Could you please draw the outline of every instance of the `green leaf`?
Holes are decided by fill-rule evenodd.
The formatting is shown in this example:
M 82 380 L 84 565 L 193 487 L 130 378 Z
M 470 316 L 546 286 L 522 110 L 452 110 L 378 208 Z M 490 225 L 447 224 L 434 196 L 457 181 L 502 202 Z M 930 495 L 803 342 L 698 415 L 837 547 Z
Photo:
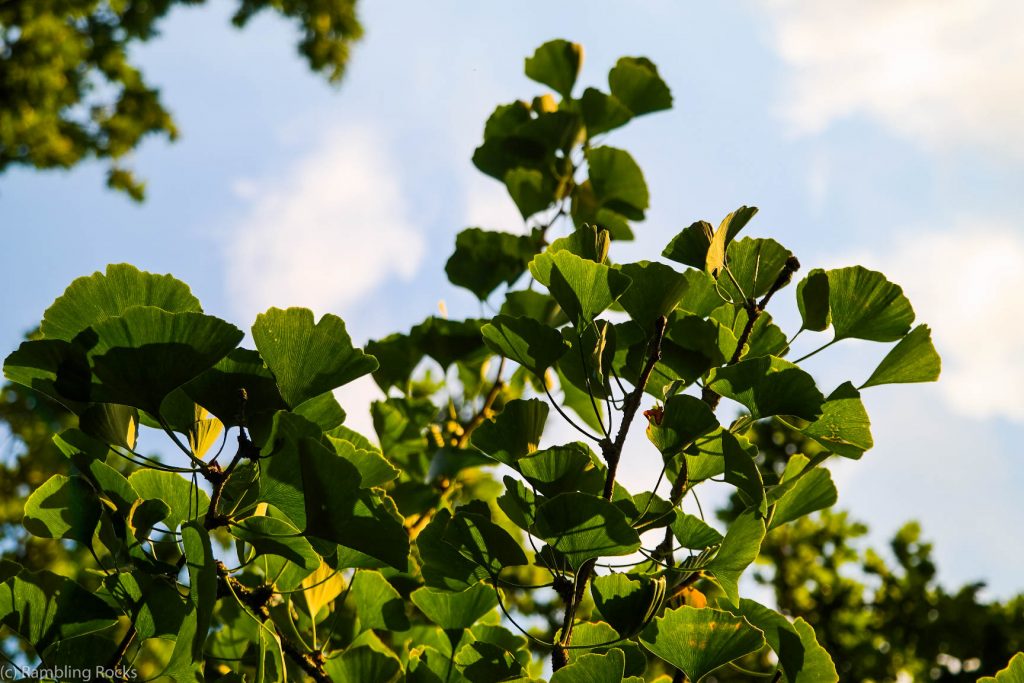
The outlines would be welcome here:
M 641 169 L 629 153 L 620 149 L 604 146 L 589 149 L 586 154 L 590 182 L 595 196 L 600 206 L 605 207 L 634 220 L 642 220 L 649 205 L 649 192 Z
M 883 274 L 858 266 L 827 271 L 829 287 L 829 300 L 836 340 L 848 338 L 856 338 L 882 342 L 898 340 L 908 333 L 915 317 L 912 307 L 899 286 L 888 281 Z
M 563 249 L 552 256 L 553 264 L 549 289 L 552 295 L 577 329 L 583 329 L 589 325 L 595 317 L 606 309 L 627 290 L 631 282 L 627 276 L 607 266 L 584 259 Z
M 589 467 L 595 458 L 587 445 L 580 442 L 574 442 L 565 445 L 548 448 L 518 459 L 516 466 L 526 479 L 545 496 L 551 496 L 579 489 L 582 482 L 591 479 L 596 470 Z
M 318 426 L 323 431 L 328 431 L 339 426 L 345 421 L 346 413 L 331 391 L 310 399 L 295 407 L 293 412 L 307 419 Z
M 829 305 L 829 281 L 827 273 L 821 269 L 813 269 L 798 283 L 796 292 L 799 311 L 803 322 L 802 329 L 817 331 L 822 331 L 828 328 L 831 323 L 831 311 Z
M 213 366 L 235 348 L 244 335 L 240 330 L 218 318 L 192 312 L 172 313 L 153 307 L 137 307 L 126 310 L 122 316 L 108 318 L 92 327 L 95 341 L 88 353 L 98 385 L 93 385 L 92 400 L 134 406 L 157 416 L 164 398 L 177 388 Z
M 397 590 L 391 585 L 379 571 L 361 569 L 356 572 L 350 587 L 350 597 L 355 603 L 357 616 L 363 629 L 378 629 L 392 631 L 402 631 L 408 629 L 410 625 L 405 610 L 405 604 Z
M 549 683 L 620 683 L 623 679 L 625 664 L 625 657 L 621 649 L 611 649 L 607 653 L 601 654 L 594 653 L 582 655 L 572 663 L 553 673 Z
M 455 664 L 469 681 L 501 681 L 519 678 L 523 671 L 522 666 L 512 653 L 501 647 L 490 643 L 477 641 L 468 643 L 460 648 L 454 659 Z
M 169 506 L 170 512 L 165 522 L 172 531 L 189 520 L 205 514 L 210 502 L 208 495 L 201 489 L 195 486 L 188 480 L 176 473 L 159 471 L 152 469 L 142 469 L 134 472 L 128 477 L 128 481 L 139 497 L 145 500 L 161 500 Z
M 1024 653 L 1018 653 L 1011 658 L 1006 668 L 1005 668 L 996 673 L 994 677 L 984 677 L 978 680 L 978 683 L 1024 683 Z
M 768 644 L 777 655 L 782 669 L 786 676 L 786 680 L 792 683 L 836 683 L 839 679 L 834 665 L 827 651 L 817 642 L 814 631 L 807 622 L 799 617 L 793 624 L 782 615 L 752 600 L 742 599 L 738 610 L 727 608 L 739 617 L 743 617 L 751 624 L 762 631 Z
M 624 264 L 620 268 L 621 272 L 630 278 L 632 284 L 621 296 L 619 300 L 623 308 L 649 337 L 653 332 L 655 321 L 662 316 L 667 316 L 677 305 L 687 290 L 688 283 L 686 277 L 666 265 L 655 262 L 642 261 L 637 263 Z
M 592 138 L 600 134 L 620 127 L 633 118 L 633 113 L 616 97 L 592 88 L 587 87 L 579 100 L 580 111 L 586 127 L 588 138 Z
M 169 275 L 157 275 L 142 271 L 128 264 L 113 264 L 107 266 L 105 273 L 98 272 L 74 280 L 65 291 L 44 313 L 41 330 L 45 338 L 71 341 L 82 331 L 108 318 L 121 316 L 130 308 L 138 306 L 151 306 L 170 312 L 203 312 L 199 301 L 192 294 L 188 286 Z
M 218 418 L 227 428 L 244 424 L 252 424 L 257 417 L 271 414 L 288 407 L 281 395 L 274 377 L 264 364 L 258 352 L 248 349 L 236 348 L 210 368 L 182 387 L 184 391 L 193 402 L 200 405 Z
M 95 403 L 88 406 L 79 416 L 79 428 L 85 433 L 107 444 L 133 450 L 136 445 L 140 417 L 137 409 L 126 406 L 108 403 Z
M 452 517 L 451 512 L 441 507 L 422 531 L 416 536 L 416 545 L 421 562 L 424 583 L 429 587 L 455 591 L 463 590 L 478 581 L 489 577 L 489 572 L 456 551 L 454 547 L 443 539 Z
M 752 626 L 745 620 L 730 613 L 709 608 L 696 608 L 685 606 L 667 611 L 647 627 L 640 636 L 641 643 L 657 656 L 681 670 L 695 683 L 699 683 L 705 676 L 720 667 L 762 648 L 765 644 L 765 639 L 761 632 Z
M 554 365 L 565 353 L 570 346 L 555 329 L 533 319 L 524 317 L 516 318 L 500 314 L 480 330 L 487 346 L 496 353 L 517 362 L 539 376 L 543 375 L 544 370 Z
M 790 457 L 780 482 L 781 485 L 800 476 L 797 481 L 785 490 L 784 494 L 777 500 L 768 530 L 776 528 L 807 514 L 830 507 L 837 502 L 838 492 L 828 470 L 818 466 L 803 475 L 799 475 L 810 461 L 804 456 L 798 453 Z
M 281 557 L 309 572 L 313 572 L 320 566 L 321 560 L 309 543 L 293 525 L 281 519 L 263 516 L 252 516 L 232 525 L 231 529 L 234 536 L 252 546 L 256 555 L 273 555 Z
M 662 256 L 671 260 L 699 269 L 704 270 L 710 245 L 714 235 L 714 230 L 709 222 L 703 221 L 698 221 L 685 228 L 673 238 L 662 252 Z
M 24 515 L 22 522 L 26 530 L 34 536 L 42 538 L 75 540 L 84 545 L 91 545 L 92 538 L 100 516 L 100 504 L 91 486 L 79 475 L 68 476 L 56 474 L 33 491 L 24 504 Z
M 56 401 L 72 412 L 81 413 L 87 409 L 90 396 L 91 371 L 85 351 L 76 344 L 61 340 L 44 340 L 25 341 L 4 360 L 4 375 L 10 381 L 30 388 Z
M 527 236 L 495 231 L 488 231 L 478 228 L 469 228 L 457 234 L 454 254 L 448 259 L 445 269 L 451 283 L 469 290 L 483 302 L 502 283 L 512 284 L 522 275 L 537 249 L 532 239 Z
M 679 513 L 671 525 L 671 529 L 675 537 L 683 548 L 700 550 L 722 543 L 723 536 L 716 530 L 694 515 Z
M 534 534 L 566 557 L 573 567 L 578 568 L 585 561 L 604 556 L 626 555 L 636 551 L 640 546 L 640 539 L 637 533 L 630 525 L 624 513 L 614 504 L 593 494 L 570 492 L 557 495 L 538 506 L 534 526 Z
M 305 498 L 305 533 L 354 549 L 383 561 L 404 572 L 408 563 L 409 542 L 402 519 L 390 498 L 376 495 L 367 490 L 356 490 L 360 485 L 360 476 L 357 469 L 347 460 L 330 451 L 319 442 L 307 437 L 299 441 L 302 492 Z
M 661 78 L 656 67 L 649 59 L 642 57 L 621 57 L 610 72 L 608 78 L 611 91 L 635 116 L 671 108 L 673 100 L 669 88 Z
M 604 619 L 615 629 L 620 636 L 627 638 L 639 632 L 660 609 L 665 595 L 665 577 L 655 577 L 614 573 L 607 575 L 594 577 L 591 584 L 591 591 L 595 605 Z
M 551 176 L 536 169 L 514 168 L 506 172 L 504 179 L 508 192 L 525 220 L 552 205 L 556 201 L 557 186 L 555 181 Z
M 738 589 L 739 578 L 750 564 L 757 558 L 766 530 L 764 522 L 750 509 L 739 515 L 729 527 L 718 552 L 706 567 L 713 575 L 733 605 L 738 605 L 739 596 Z
M 202 679 L 202 672 L 205 658 L 204 651 L 217 599 L 217 572 L 209 536 L 206 530 L 199 523 L 191 522 L 182 526 L 182 540 L 190 583 L 186 618 L 177 636 L 164 675 L 172 678 L 179 683 L 184 683 Z
M 581 45 L 561 39 L 556 39 L 539 46 L 533 55 L 525 60 L 525 74 L 532 80 L 547 85 L 566 98 L 570 96 L 583 60 L 583 49 Z
M 472 433 L 471 444 L 496 461 L 513 467 L 518 459 L 536 451 L 543 431 L 549 409 L 546 402 L 536 399 L 518 399 L 507 402 L 503 411 L 493 421 L 485 422 Z
M 252 329 L 252 335 L 258 351 L 275 377 L 283 398 L 293 408 L 312 398 L 341 386 L 378 368 L 377 360 L 353 346 L 343 321 L 335 315 L 327 314 L 314 324 L 313 314 L 309 309 L 299 308 L 280 309 L 272 308 L 257 317 Z
M 717 393 L 740 403 L 748 409 L 755 420 L 774 415 L 794 415 L 807 420 L 815 420 L 821 414 L 824 397 L 817 388 L 812 377 L 792 363 L 773 356 L 765 356 L 741 361 L 734 365 L 713 369 L 708 377 L 707 386 Z
M 503 568 L 528 564 L 528 559 L 520 545 L 510 533 L 484 516 L 467 511 L 463 507 L 458 509 L 445 530 L 443 540 L 449 544 L 463 556 L 485 569 L 490 577 L 496 577 Z
M 621 651 L 624 655 L 624 676 L 644 674 L 647 664 L 647 657 L 640 646 L 631 640 L 621 640 L 613 627 L 609 624 L 603 621 L 596 622 L 578 622 L 573 630 L 572 645 L 568 650 L 568 660 L 571 665 L 588 654 L 606 654 L 614 650 Z M 561 637 L 559 631 L 555 638 Z
M 713 311 L 726 303 L 719 291 L 715 279 L 701 270 L 688 269 L 683 274 L 687 281 L 687 289 L 679 303 L 679 309 L 693 314 L 704 319 Z
M 372 340 L 366 343 L 366 351 L 378 360 L 380 366 L 373 373 L 374 380 L 385 394 L 392 386 L 405 390 L 416 367 L 425 355 L 420 347 L 417 339 L 410 335 L 394 333 L 380 340 Z
M 932 342 L 930 328 L 926 325 L 919 325 L 904 337 L 893 347 L 861 388 L 885 384 L 900 383 L 930 382 L 938 380 L 941 369 L 941 360 Z
M 411 335 L 418 340 L 420 346 L 427 355 L 438 363 L 445 370 L 457 361 L 473 359 L 486 349 L 481 334 L 481 328 L 488 321 L 471 319 L 461 321 L 432 317 L 413 328 Z
M 801 429 L 803 433 L 835 454 L 858 460 L 864 452 L 873 446 L 873 440 L 870 430 L 870 420 L 860 398 L 860 394 L 850 382 L 846 382 L 833 391 L 822 406 L 822 415 L 815 421 Z
M 739 302 L 764 296 L 770 289 L 785 269 L 788 261 L 792 258 L 792 253 L 777 242 L 771 239 L 744 238 L 728 245 L 726 262 L 731 275 L 719 275 L 719 285 L 734 301 Z
M 664 408 L 659 412 L 654 410 L 648 418 L 647 436 L 666 459 L 676 455 L 696 439 L 710 432 L 719 425 L 712 411 L 705 402 L 695 397 L 683 394 L 678 394 L 667 399 Z
M 498 605 L 495 589 L 483 582 L 475 584 L 460 592 L 453 592 L 424 587 L 411 592 L 410 598 L 414 605 L 421 610 L 428 619 L 447 631 L 460 630 L 470 628 L 480 619 Z
M 534 278 L 546 287 L 550 287 L 551 277 L 551 271 L 555 264 L 554 258 L 559 252 L 566 251 L 587 260 L 597 263 L 604 263 L 606 259 L 610 237 L 607 230 L 598 230 L 595 226 L 583 225 L 568 236 L 556 239 L 541 253 L 536 255 L 529 265 L 529 269 Z
M 24 569 L 0 585 L 0 622 L 26 639 L 37 652 L 42 652 L 55 642 L 107 629 L 117 624 L 117 614 L 101 599 L 72 580 L 45 570 L 37 572 Z
M 402 670 L 401 662 L 394 656 L 379 651 L 367 645 L 361 645 L 356 647 L 350 647 L 341 655 L 328 659 L 325 665 L 325 669 L 330 679 L 336 683 L 394 683 L 398 680 Z
M 360 477 L 360 488 L 366 488 L 379 487 L 399 477 L 400 471 L 386 459 L 379 451 L 361 448 L 347 440 L 328 436 L 328 440 L 338 455 L 347 460 L 358 470 Z
M 729 430 L 723 430 L 722 435 L 723 454 L 725 470 L 724 475 L 725 481 L 736 487 L 739 495 L 746 506 L 763 518 L 767 513 L 767 503 L 762 478 L 753 458 L 757 451 L 753 448 L 746 450 Z

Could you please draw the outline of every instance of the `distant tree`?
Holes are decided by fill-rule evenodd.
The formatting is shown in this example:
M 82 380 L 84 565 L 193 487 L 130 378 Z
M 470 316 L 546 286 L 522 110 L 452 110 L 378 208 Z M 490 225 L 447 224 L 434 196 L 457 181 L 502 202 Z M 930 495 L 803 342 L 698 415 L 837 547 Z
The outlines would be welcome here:
M 173 7 L 202 4 L 205 0 L 3 0 L 0 4 L 0 173 L 18 165 L 41 169 L 70 168 L 89 158 L 110 161 L 106 183 L 141 201 L 145 186 L 121 162 L 148 134 L 177 138 L 177 129 L 156 88 L 149 84 L 132 58 L 132 49 L 158 35 L 158 24 Z M 240 28 L 263 9 L 270 9 L 298 22 L 303 33 L 298 48 L 311 67 L 334 83 L 343 76 L 351 45 L 363 32 L 355 12 L 355 0 L 240 0 L 232 22 Z
M 1003 668 L 1012 654 L 1024 649 L 1024 594 L 1003 602 L 982 600 L 983 583 L 968 584 L 949 592 L 938 583 L 931 543 L 923 541 L 919 524 L 910 521 L 897 531 L 889 545 L 894 562 L 887 562 L 877 550 L 860 548 L 868 528 L 842 511 L 824 510 L 773 530 L 765 537 L 752 576 L 759 584 L 772 589 L 777 609 L 791 618 L 802 617 L 814 628 L 819 642 L 832 656 L 842 680 L 880 682 L 910 676 L 909 680 L 967 683 Z M 814 457 L 822 446 L 777 420 L 755 423 L 748 436 L 758 447 L 757 461 L 766 482 L 779 476 L 795 453 Z M 731 520 L 743 510 L 743 503 L 735 497 L 718 513 L 722 519 Z M 723 670 L 715 674 L 720 681 L 748 680 L 736 671 Z M 763 651 L 743 663 L 755 670 L 767 665 Z

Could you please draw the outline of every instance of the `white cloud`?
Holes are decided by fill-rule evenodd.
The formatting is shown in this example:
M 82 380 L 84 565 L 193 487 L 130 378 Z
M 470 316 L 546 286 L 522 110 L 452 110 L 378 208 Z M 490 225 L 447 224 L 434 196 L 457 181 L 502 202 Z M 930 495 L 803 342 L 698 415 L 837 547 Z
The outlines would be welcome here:
M 1020 292 L 1024 290 L 1024 235 L 1007 224 L 994 220 L 960 221 L 953 229 L 944 232 L 908 230 L 885 255 L 863 258 L 857 261 L 878 269 L 904 288 L 917 313 L 917 321 L 931 325 L 935 343 L 943 359 L 943 374 L 937 386 L 953 411 L 974 418 L 1000 417 L 1024 422 L 1024 326 L 1024 317 L 1015 314 Z
M 242 320 L 251 320 L 259 312 L 271 306 L 307 306 L 319 316 L 327 311 L 343 313 L 388 279 L 413 277 L 425 252 L 424 238 L 411 222 L 397 166 L 380 134 L 368 127 L 347 127 L 329 132 L 311 153 L 277 176 L 256 182 L 241 179 L 235 183 L 236 192 L 255 199 L 250 212 L 236 224 L 224 246 L 228 293 Z
M 1024 3 L 1007 0 L 835 0 L 827 3 L 810 0 L 759 0 L 767 14 L 774 48 L 791 70 L 782 110 L 797 132 L 814 134 L 845 117 L 863 115 L 876 120 L 895 132 L 936 150 L 969 145 L 1024 160 L 1024 129 L 1019 125 L 1024 115 L 1024 41 L 1019 30 L 1024 20 Z

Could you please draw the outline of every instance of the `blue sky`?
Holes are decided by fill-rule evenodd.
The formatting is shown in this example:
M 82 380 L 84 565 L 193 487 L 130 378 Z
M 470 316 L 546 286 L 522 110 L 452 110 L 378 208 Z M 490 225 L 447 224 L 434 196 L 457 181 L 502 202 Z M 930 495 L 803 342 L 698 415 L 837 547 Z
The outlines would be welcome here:
M 522 75 L 522 59 L 544 40 L 561 36 L 584 44 L 587 56 L 580 83 L 601 85 L 619 55 L 645 55 L 654 60 L 675 94 L 676 109 L 636 120 L 607 141 L 631 151 L 644 169 L 652 195 L 652 211 L 616 260 L 651 258 L 684 226 L 701 217 L 714 222 L 742 203 L 762 208 L 748 232 L 777 239 L 799 255 L 805 268 L 861 263 L 884 270 L 907 290 L 922 322 L 931 323 L 945 366 L 940 384 L 873 388 L 866 397 L 878 446 L 857 463 L 839 463 L 840 504 L 871 524 L 879 543 L 907 519 L 918 518 L 933 541 L 945 583 L 985 579 L 996 596 L 1024 590 L 1015 569 L 1024 559 L 1023 463 L 1014 442 L 1024 420 L 1024 317 L 1014 312 L 1024 284 L 1024 75 L 1024 46 L 1018 38 L 1024 10 L 1009 0 L 938 4 L 926 0 L 870 1 L 750 0 L 741 3 L 603 2 L 571 4 L 362 1 L 366 31 L 341 88 L 330 87 L 296 56 L 294 27 L 273 15 L 262 16 L 242 33 L 229 27 L 229 2 L 175 11 L 162 26 L 162 36 L 137 52 L 151 82 L 159 84 L 183 134 L 176 144 L 149 140 L 130 162 L 148 182 L 149 199 L 141 207 L 103 188 L 103 166 L 87 165 L 68 173 L 9 172 L 0 179 L 0 229 L 3 233 L 0 346 L 10 350 L 71 279 L 124 260 L 189 282 L 208 310 L 245 326 L 270 305 L 303 305 L 342 316 L 360 341 L 413 325 L 445 302 L 452 315 L 476 315 L 473 297 L 446 284 L 442 270 L 458 231 L 470 225 L 519 231 L 522 222 L 500 185 L 476 172 L 469 160 L 494 105 L 544 91 Z M 846 378 L 863 379 L 886 350 L 879 344 L 848 342 L 811 361 L 826 392 Z M 655 456 L 638 441 L 630 474 L 648 485 Z M 350 412 L 373 397 L 372 385 L 359 383 L 345 392 Z M 795 310 L 790 289 L 778 318 L 792 323 Z

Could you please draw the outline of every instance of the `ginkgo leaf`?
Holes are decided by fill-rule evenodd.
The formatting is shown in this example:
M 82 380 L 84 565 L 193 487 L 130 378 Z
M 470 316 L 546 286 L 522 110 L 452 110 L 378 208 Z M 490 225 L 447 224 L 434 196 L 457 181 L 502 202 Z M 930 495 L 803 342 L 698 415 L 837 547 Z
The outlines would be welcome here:
M 915 315 L 910 303 L 899 286 L 892 283 L 881 273 L 857 266 L 827 271 L 829 290 L 829 302 L 835 339 L 856 338 L 882 342 L 899 340 L 909 331 Z
M 195 409 L 195 417 L 192 428 L 189 432 L 189 442 L 190 448 L 195 456 L 201 459 L 215 443 L 223 430 L 223 423 L 204 408 L 196 404 Z
M 333 568 L 322 560 L 320 566 L 310 574 L 303 579 L 301 585 L 302 591 L 309 614 L 315 617 L 321 609 L 332 603 L 345 591 L 347 584 L 344 577 L 339 570 Z
M 495 352 L 520 364 L 539 376 L 548 368 L 553 366 L 569 349 L 569 343 L 553 328 L 530 318 L 499 315 L 481 329 L 485 343 Z
M 142 271 L 129 264 L 111 264 L 104 271 L 75 279 L 65 291 L 45 312 L 40 328 L 45 338 L 71 341 L 82 331 L 105 319 L 120 316 L 130 308 L 138 306 L 152 306 L 167 312 L 203 312 L 200 304 L 187 285 L 169 275 L 159 275 Z
M 282 309 L 272 308 L 257 317 L 252 329 L 252 335 L 258 351 L 275 377 L 281 393 L 288 405 L 294 408 L 307 400 L 334 389 L 377 369 L 377 360 L 353 346 L 343 321 L 336 316 L 327 313 L 315 324 L 313 314 L 309 309 L 297 308 Z
M 583 61 L 583 47 L 579 44 L 560 39 L 556 39 L 545 43 L 536 49 L 534 54 L 525 60 L 525 74 L 533 80 L 549 86 L 564 97 L 569 97 Z
M 654 654 L 684 672 L 693 683 L 698 683 L 711 672 L 743 656 L 761 649 L 765 644 L 765 638 L 761 632 L 744 619 L 720 610 L 685 606 L 667 611 L 645 628 L 639 641 Z
M 640 538 L 618 506 L 596 495 L 577 492 L 570 492 L 557 495 L 538 506 L 534 526 L 534 533 L 563 555 L 577 569 L 584 561 L 603 556 L 625 555 L 636 551 L 640 546 Z
M 889 352 L 861 388 L 885 384 L 900 383 L 930 382 L 938 380 L 941 369 L 941 360 L 931 340 L 931 329 L 926 325 L 919 325 L 899 341 Z

